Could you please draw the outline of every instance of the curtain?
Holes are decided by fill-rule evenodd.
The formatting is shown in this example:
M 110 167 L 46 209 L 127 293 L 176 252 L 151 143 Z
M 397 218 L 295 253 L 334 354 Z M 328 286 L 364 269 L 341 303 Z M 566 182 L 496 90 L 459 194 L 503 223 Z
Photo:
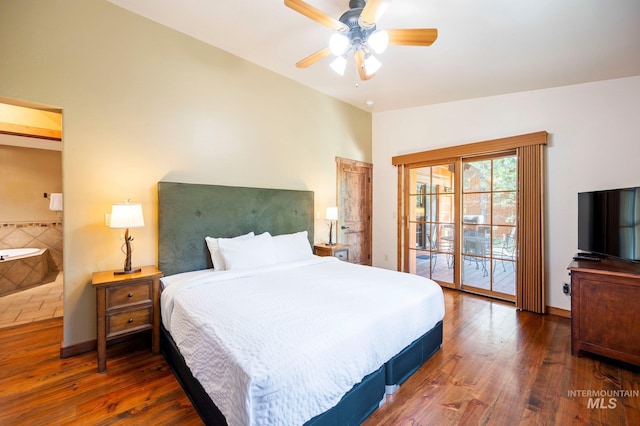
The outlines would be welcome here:
M 518 147 L 519 191 L 520 195 L 519 210 L 519 221 L 517 243 L 519 260 L 516 279 L 516 307 L 523 310 L 539 313 L 545 313 L 545 271 L 544 248 L 544 144 Z

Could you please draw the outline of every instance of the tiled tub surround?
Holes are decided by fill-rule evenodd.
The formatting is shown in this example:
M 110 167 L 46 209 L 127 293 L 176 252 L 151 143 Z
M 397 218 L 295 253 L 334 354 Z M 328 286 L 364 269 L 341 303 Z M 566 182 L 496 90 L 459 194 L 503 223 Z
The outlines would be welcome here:
M 19 255 L 14 256 L 9 248 L 8 250 L 0 250 L 0 258 L 4 258 L 0 262 L 0 297 L 9 294 L 42 284 L 49 271 L 49 263 L 47 259 L 47 249 L 36 249 L 35 253 Z
M 21 223 L 0 223 L 0 250 L 15 248 L 36 248 L 40 249 L 36 254 L 29 256 L 23 256 L 9 257 L 5 260 L 0 261 L 0 296 L 13 293 L 28 288 L 36 286 L 42 283 L 47 274 L 62 270 L 62 222 L 23 222 Z

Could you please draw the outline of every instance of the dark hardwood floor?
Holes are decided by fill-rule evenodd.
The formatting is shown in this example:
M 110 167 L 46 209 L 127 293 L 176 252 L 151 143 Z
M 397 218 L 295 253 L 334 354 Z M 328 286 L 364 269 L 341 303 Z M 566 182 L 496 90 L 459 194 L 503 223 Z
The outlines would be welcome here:
M 366 421 L 364 425 L 447 425 L 464 424 L 515 425 L 520 424 L 543 425 L 640 425 L 640 368 L 617 364 L 590 357 L 573 357 L 570 353 L 570 321 L 563 318 L 518 312 L 509 304 L 445 289 L 446 310 L 443 347 Z M 202 423 L 161 355 L 153 356 L 146 341 L 141 340 L 111 345 L 108 350 L 108 369 L 106 373 L 97 373 L 95 351 L 63 360 L 58 357 L 62 331 L 62 319 L 54 319 L 0 330 L 0 425 L 198 425 Z M 611 396 L 612 391 L 627 391 L 631 396 Z M 608 392 L 602 401 L 592 394 Z
M 59 358 L 60 343 L 62 339 L 62 317 L 0 330 L 0 425 L 201 425 L 202 422 L 170 370 L 162 355 L 152 355 L 148 339 L 138 339 L 110 346 L 107 352 L 107 373 L 97 373 L 97 357 L 95 351 L 64 359 Z
M 451 290 L 445 290 L 444 346 L 411 377 L 363 425 L 368 426 L 384 424 L 401 425 L 520 425 L 640 425 L 640 368 L 587 357 L 572 357 L 570 347 L 570 319 L 517 311 L 513 305 Z M 595 397 L 590 403 L 586 393 L 613 390 L 631 391 L 637 396 L 617 398 L 614 408 L 593 408 Z M 601 406 L 609 406 L 609 396 Z

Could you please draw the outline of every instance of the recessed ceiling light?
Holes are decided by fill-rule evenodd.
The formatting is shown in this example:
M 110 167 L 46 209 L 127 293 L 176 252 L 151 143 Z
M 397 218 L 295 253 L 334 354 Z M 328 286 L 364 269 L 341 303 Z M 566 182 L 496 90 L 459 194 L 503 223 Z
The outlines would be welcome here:
M 367 106 L 371 107 L 372 106 L 374 105 L 374 101 L 372 100 L 367 100 L 366 102 Z

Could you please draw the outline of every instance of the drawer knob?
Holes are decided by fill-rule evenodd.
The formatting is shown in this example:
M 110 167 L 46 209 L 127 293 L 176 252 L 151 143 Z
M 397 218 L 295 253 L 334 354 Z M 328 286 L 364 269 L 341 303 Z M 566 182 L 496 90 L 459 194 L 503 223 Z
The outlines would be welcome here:
M 129 293 L 128 296 L 129 298 L 133 297 L 133 293 Z
M 133 318 L 129 318 L 128 323 L 133 323 L 134 319 Z

